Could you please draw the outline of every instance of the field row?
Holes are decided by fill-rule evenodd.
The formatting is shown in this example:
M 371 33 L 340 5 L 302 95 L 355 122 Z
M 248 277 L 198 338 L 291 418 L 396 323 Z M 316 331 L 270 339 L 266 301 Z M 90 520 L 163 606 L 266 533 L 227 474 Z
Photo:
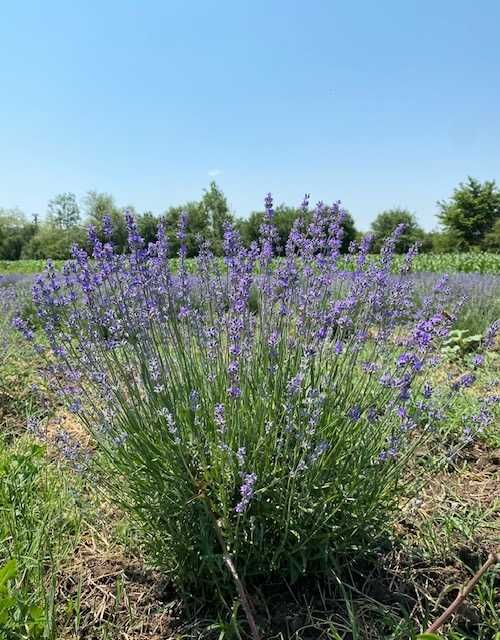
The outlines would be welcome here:
M 414 260 L 412 269 L 417 272 L 454 273 L 462 272 L 467 273 L 500 274 L 500 254 L 483 252 L 470 253 L 436 254 L 419 254 Z M 40 273 L 45 267 L 45 260 L 30 260 L 8 261 L 0 260 L 0 274 L 11 273 L 27 274 Z M 339 260 L 339 266 L 349 271 L 353 266 L 353 261 L 350 257 L 344 256 Z M 405 257 L 400 255 L 395 257 L 394 262 L 395 271 L 398 271 Z M 194 270 L 195 259 L 188 259 L 187 264 L 188 270 Z M 58 270 L 65 262 L 61 260 L 53 260 L 54 265 Z M 372 255 L 369 259 L 376 260 L 379 256 Z M 172 259 L 175 268 L 176 259 Z

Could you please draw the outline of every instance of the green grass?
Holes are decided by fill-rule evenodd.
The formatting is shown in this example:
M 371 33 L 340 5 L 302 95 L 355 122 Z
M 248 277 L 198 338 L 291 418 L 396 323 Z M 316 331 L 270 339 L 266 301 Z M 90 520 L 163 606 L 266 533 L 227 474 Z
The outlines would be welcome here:
M 0 334 L 2 354 L 0 361 L 0 433 L 10 436 L 17 433 L 21 433 L 25 428 L 29 417 L 40 417 L 48 415 L 52 410 L 52 400 L 49 400 L 44 380 L 39 371 L 41 364 L 40 358 L 35 354 L 31 346 L 19 335 L 12 330 L 0 318 Z
M 4 577 L 0 581 L 0 638 L 7 640 L 21 639 L 56 638 L 55 601 L 57 571 L 63 561 L 71 552 L 78 537 L 80 518 L 67 478 L 59 467 L 47 461 L 44 448 L 27 438 L 21 438 L 8 447 L 4 440 L 0 440 L 0 572 Z
M 452 273 L 463 273 L 500 274 L 500 253 L 474 252 L 466 253 L 440 254 L 418 254 L 412 263 L 412 271 L 417 272 Z M 405 256 L 395 256 L 394 267 L 396 271 L 399 271 Z M 352 262 L 352 260 L 348 258 L 343 258 L 346 270 Z M 370 256 L 370 259 L 376 259 L 376 256 Z
M 421 254 L 416 257 L 413 268 L 415 271 L 445 273 L 454 273 L 458 272 L 500 274 L 500 253 L 474 252 L 467 253 L 439 254 Z M 398 257 L 396 262 L 400 262 L 402 257 Z
M 413 266 L 414 271 L 443 273 L 442 272 L 452 273 L 465 272 L 470 273 L 474 272 L 479 273 L 500 274 L 500 253 L 474 252 L 467 253 L 439 254 L 421 254 L 416 257 Z M 45 264 L 45 260 L 28 260 L 10 261 L 0 260 L 0 274 L 16 273 L 21 274 L 34 274 L 43 271 Z M 65 263 L 61 260 L 53 260 L 57 270 Z M 346 257 L 342 262 L 346 269 L 350 268 L 350 260 Z M 396 266 L 400 265 L 403 259 L 401 256 L 397 256 L 395 262 Z
M 19 274 L 31 274 L 40 273 L 44 269 L 46 262 L 45 260 L 24 260 L 12 261 L 0 260 L 0 274 L 8 274 L 12 273 Z M 65 262 L 60 260 L 55 260 L 54 263 L 56 268 L 60 268 Z

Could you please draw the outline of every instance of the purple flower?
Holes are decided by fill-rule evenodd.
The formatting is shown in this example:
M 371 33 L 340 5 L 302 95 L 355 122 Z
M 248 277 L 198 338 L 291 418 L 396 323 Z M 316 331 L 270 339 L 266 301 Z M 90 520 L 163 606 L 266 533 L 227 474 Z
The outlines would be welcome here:
M 75 413 L 75 414 L 80 412 L 82 408 L 82 404 L 80 400 L 79 399 L 75 399 L 69 406 L 69 410 L 71 413 Z
M 233 377 L 238 373 L 239 369 L 239 365 L 237 361 L 233 360 L 229 364 L 227 369 L 230 376 Z
M 104 235 L 107 240 L 111 240 L 113 233 L 112 221 L 111 216 L 107 215 L 105 215 L 102 220 L 103 228 Z
M 353 406 L 353 407 L 349 409 L 348 414 L 349 417 L 354 421 L 358 421 L 361 416 L 361 409 L 358 404 Z
M 239 502 L 235 508 L 236 513 L 240 514 L 245 512 L 247 509 L 249 504 L 253 497 L 254 493 L 254 486 L 257 480 L 257 477 L 255 473 L 242 473 L 241 475 L 243 482 L 240 487 L 240 494 L 241 498 Z
M 223 404 L 216 404 L 214 410 L 214 420 L 220 431 L 224 431 L 225 427 L 225 408 Z
M 394 378 L 388 373 L 387 372 L 383 373 L 379 381 L 382 386 L 388 388 L 393 387 L 395 386 L 395 382 Z
M 188 216 L 187 212 L 183 211 L 180 215 L 179 220 L 177 234 L 177 238 L 179 242 L 179 251 L 178 253 L 179 257 L 183 262 L 187 255 L 186 239 L 187 235 Z
M 497 336 L 500 331 L 500 320 L 496 320 L 487 330 L 484 337 L 484 344 L 486 348 L 491 348 L 494 346 L 495 340 Z
M 349 255 L 341 257 L 346 212 L 338 202 L 310 207 L 306 195 L 288 238 L 283 259 L 274 259 L 282 250 L 277 232 L 273 199 L 267 195 L 259 240 L 246 247 L 233 224 L 217 225 L 216 237 L 223 240 L 223 260 L 215 259 L 207 244 L 196 240 L 201 249 L 193 263 L 187 261 L 188 220 L 184 213 L 178 219 L 179 260 L 170 260 L 167 238 L 175 239 L 176 230 L 160 223 L 157 240 L 146 245 L 132 216 L 127 213 L 129 248 L 115 254 L 109 241 L 113 229 L 103 220 L 104 236 L 90 228 L 91 252 L 76 248 L 61 274 L 51 265 L 34 283 L 33 296 L 41 330 L 34 333 L 21 319 L 17 328 L 34 340 L 42 333 L 52 376 L 60 388 L 61 396 L 86 416 L 106 445 L 125 432 L 131 437 L 120 451 L 108 447 L 118 466 L 130 465 L 130 483 L 148 475 L 154 489 L 155 469 L 142 467 L 143 452 L 150 448 L 151 465 L 159 464 L 167 490 L 185 469 L 181 454 L 190 458 L 216 495 L 224 496 L 228 474 L 235 486 L 231 507 L 244 514 L 257 492 L 257 479 L 277 489 L 265 494 L 271 510 L 280 507 L 279 481 L 300 473 L 311 474 L 304 486 L 315 485 L 328 510 L 333 496 L 339 508 L 356 509 L 356 501 L 339 503 L 334 483 L 325 482 L 337 457 L 349 460 L 356 478 L 366 470 L 355 467 L 368 458 L 356 455 L 362 445 L 373 462 L 391 459 L 407 449 L 414 418 L 437 421 L 443 414 L 429 384 L 417 382 L 425 367 L 440 360 L 434 357 L 453 325 L 456 311 L 447 298 L 452 282 L 437 286 L 437 275 L 425 281 L 406 273 L 415 250 L 405 257 L 401 274 L 393 252 L 402 230 L 398 228 L 384 245 L 379 260 L 370 256 L 371 237 L 352 244 Z M 261 468 L 252 466 L 260 454 L 254 447 L 267 438 L 270 458 Z M 469 420 L 475 431 L 492 418 L 486 400 L 480 413 Z M 469 378 L 462 378 L 457 388 L 468 386 Z
M 179 319 L 183 319 L 187 318 L 190 314 L 190 312 L 189 308 L 185 306 L 181 306 L 178 314 Z
M 379 370 L 379 366 L 376 362 L 372 362 L 368 361 L 362 363 L 362 368 L 365 373 L 370 374 L 377 372 Z
M 193 389 L 190 393 L 189 396 L 189 403 L 191 410 L 196 412 L 200 407 L 199 400 L 200 402 L 200 395 L 198 391 Z
M 298 392 L 300 388 L 304 378 L 304 373 L 300 372 L 290 380 L 287 386 L 287 390 L 289 395 L 294 395 Z
M 396 458 L 398 454 L 398 450 L 394 443 L 387 449 L 382 450 L 379 455 L 379 460 L 383 462 L 384 461 L 392 460 Z
M 472 359 L 472 364 L 473 362 L 474 367 L 479 367 L 483 365 L 484 363 L 484 356 L 480 354 L 475 354 Z
M 242 467 L 245 461 L 246 453 L 246 449 L 245 447 L 241 447 L 237 449 L 236 456 L 239 466 Z
M 134 218 L 128 209 L 125 213 L 125 218 L 127 227 L 128 235 L 128 244 L 131 249 L 137 251 L 141 249 L 144 245 L 144 239 L 140 236 L 137 225 Z
M 462 435 L 462 441 L 465 443 L 469 443 L 473 441 L 473 434 L 472 429 L 470 426 L 466 426 L 463 430 Z
M 469 387 L 473 384 L 475 380 L 475 376 L 470 373 L 466 373 L 457 380 L 452 383 L 452 389 L 457 391 L 461 388 L 465 388 Z
M 313 464 L 315 462 L 328 450 L 329 446 L 330 446 L 328 442 L 324 441 L 321 441 L 315 448 L 312 452 L 309 459 L 309 464 Z
M 23 335 L 26 340 L 32 341 L 34 337 L 34 333 L 29 327 L 27 323 L 21 317 L 17 316 L 12 320 L 12 325 Z

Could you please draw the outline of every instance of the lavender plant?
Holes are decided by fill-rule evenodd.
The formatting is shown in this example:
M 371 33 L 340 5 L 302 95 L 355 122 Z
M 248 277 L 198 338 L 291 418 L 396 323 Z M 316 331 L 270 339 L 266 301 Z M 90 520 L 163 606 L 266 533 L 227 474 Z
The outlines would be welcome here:
M 37 318 L 25 312 L 32 307 L 30 291 L 32 282 L 29 277 L 12 274 L 7 276 L 0 276 L 0 432 L 9 433 L 25 421 L 26 411 L 34 409 L 35 399 L 31 397 L 30 386 L 36 377 L 36 363 L 32 351 L 29 347 L 13 329 L 11 323 L 12 318 L 18 315 L 27 318 Z M 28 361 L 33 366 L 29 368 L 21 365 Z
M 447 285 L 450 290 L 450 299 L 460 301 L 460 311 L 455 324 L 455 329 L 468 331 L 470 335 L 478 334 L 483 335 L 491 324 L 500 318 L 500 276 L 475 273 L 450 274 Z M 416 280 L 417 286 L 423 293 L 436 284 L 438 275 L 429 273 L 411 274 Z
M 114 499 L 139 522 L 144 542 L 154 562 L 184 588 L 222 596 L 232 590 L 234 573 L 249 586 L 272 574 L 290 578 L 327 571 L 336 563 L 372 550 L 385 530 L 401 496 L 403 473 L 432 416 L 432 389 L 427 383 L 422 404 L 419 390 L 426 371 L 438 363 L 436 354 L 454 319 L 446 299 L 446 281 L 437 281 L 427 297 L 414 296 L 414 283 L 406 277 L 415 250 L 403 261 L 400 278 L 393 275 L 393 251 L 401 228 L 386 240 L 377 261 L 367 260 L 370 238 L 350 248 L 357 268 L 347 275 L 338 268 L 344 212 L 338 203 L 330 207 L 320 202 L 310 213 L 307 197 L 287 243 L 285 259 L 273 265 L 277 236 L 273 223 L 273 200 L 268 194 L 260 242 L 245 250 L 235 229 L 225 226 L 223 269 L 204 244 L 192 274 L 186 268 L 185 217 L 180 220 L 178 268 L 172 272 L 165 230 L 160 226 L 158 240 L 146 247 L 131 216 L 127 216 L 130 253 L 119 256 L 89 228 L 92 255 L 76 247 L 60 275 L 50 263 L 33 287 L 34 300 L 44 328 L 49 370 L 70 410 L 79 415 L 93 435 L 102 465 L 102 482 Z M 18 318 L 15 323 L 30 341 L 35 338 L 27 323 Z

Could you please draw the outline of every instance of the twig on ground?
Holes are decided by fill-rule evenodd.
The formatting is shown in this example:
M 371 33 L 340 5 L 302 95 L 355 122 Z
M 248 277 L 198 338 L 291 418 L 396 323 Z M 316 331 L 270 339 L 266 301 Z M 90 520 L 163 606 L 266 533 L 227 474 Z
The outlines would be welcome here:
M 455 599 L 445 611 L 427 628 L 426 633 L 431 633 L 437 631 L 460 606 L 471 592 L 477 583 L 489 568 L 500 562 L 500 553 L 490 553 L 486 561 L 474 575 L 465 586 L 460 589 L 458 594 Z
M 226 545 L 223 534 L 220 528 L 218 521 L 209 504 L 207 499 L 205 497 L 205 502 L 213 524 L 215 532 L 223 553 L 223 559 L 230 572 L 237 589 L 240 600 L 249 624 L 253 640 L 260 640 L 260 636 L 252 613 L 250 603 L 246 591 L 237 571 Z

